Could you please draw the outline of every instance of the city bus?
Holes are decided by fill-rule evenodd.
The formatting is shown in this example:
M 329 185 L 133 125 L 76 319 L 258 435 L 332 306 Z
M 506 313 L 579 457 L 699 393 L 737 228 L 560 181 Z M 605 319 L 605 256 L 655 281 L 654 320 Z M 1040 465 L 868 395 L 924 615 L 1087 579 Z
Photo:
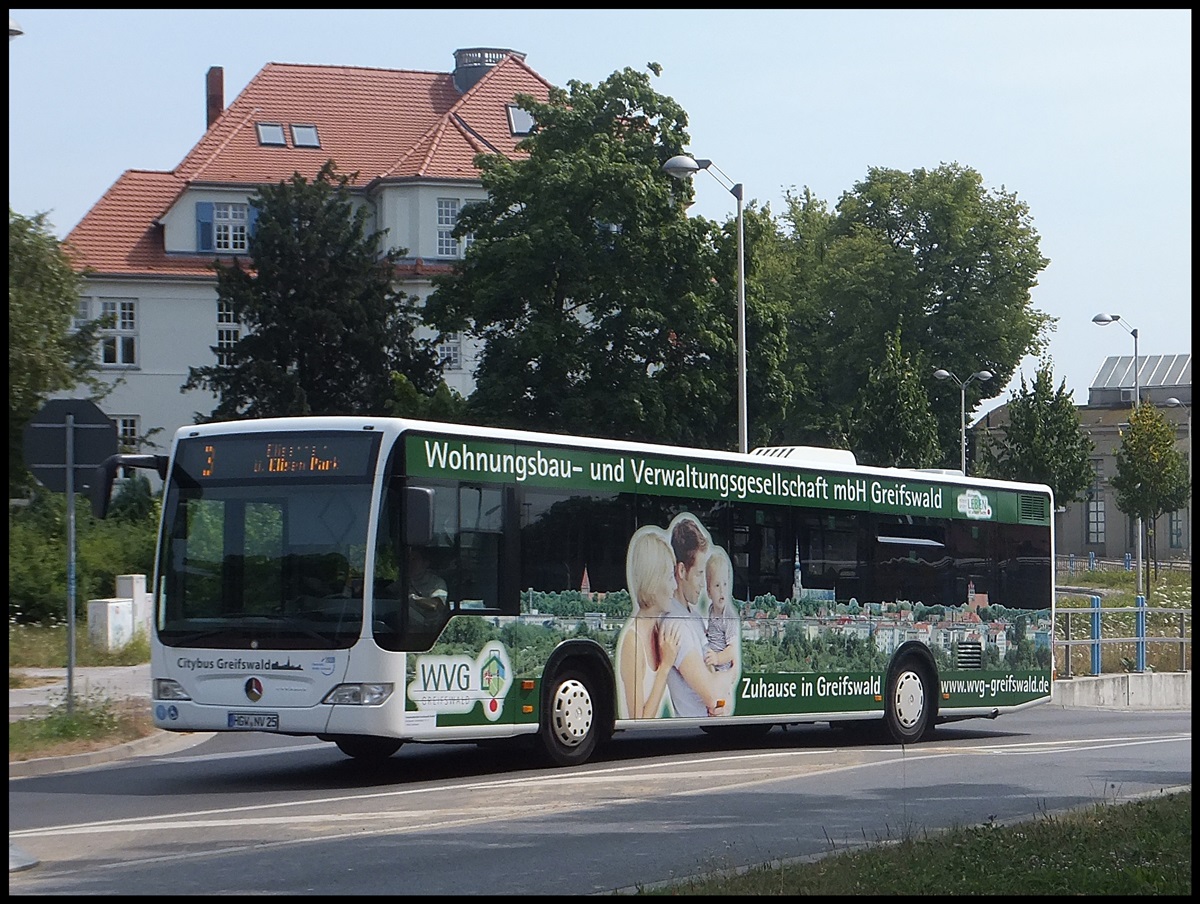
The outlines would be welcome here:
M 103 518 L 118 469 L 154 468 L 163 480 L 162 514 L 152 581 L 152 711 L 157 728 L 185 732 L 269 732 L 326 739 L 351 758 L 387 759 L 406 742 L 486 744 L 525 735 L 551 765 L 580 765 L 617 732 L 674 727 L 752 741 L 777 726 L 822 722 L 902 745 L 925 739 L 939 723 L 1009 713 L 1051 699 L 1054 588 L 1053 495 L 1047 486 L 967 477 L 959 471 L 866 467 L 846 450 L 777 446 L 739 453 L 383 417 L 330 416 L 263 419 L 180 427 L 167 455 L 116 455 L 98 468 L 93 509 Z

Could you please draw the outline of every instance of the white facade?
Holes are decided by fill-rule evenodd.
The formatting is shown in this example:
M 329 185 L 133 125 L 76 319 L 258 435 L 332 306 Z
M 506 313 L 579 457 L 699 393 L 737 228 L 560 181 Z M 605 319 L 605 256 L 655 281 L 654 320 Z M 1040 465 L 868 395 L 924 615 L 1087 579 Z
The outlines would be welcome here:
M 136 434 L 149 438 L 141 450 L 166 452 L 176 430 L 210 414 L 219 400 L 207 390 L 182 391 L 190 368 L 215 364 L 219 330 L 244 327 L 219 321 L 215 274 L 212 279 L 169 277 L 119 280 L 107 277 L 86 279 L 84 297 L 90 301 L 89 317 L 97 317 L 102 302 L 134 303 L 133 363 L 101 364 L 101 376 L 113 389 L 99 404 L 103 411 L 118 422 L 136 420 Z M 405 259 L 417 258 L 428 262 L 454 260 L 462 256 L 462 242 L 455 243 L 452 254 L 447 251 L 445 211 L 487 197 L 481 186 L 446 183 L 388 185 L 368 203 L 373 214 L 367 228 L 386 230 L 385 245 L 405 249 Z M 244 191 L 195 187 L 185 192 L 160 221 L 167 253 L 211 257 L 211 252 L 199 251 L 195 204 L 202 202 L 247 204 L 249 195 Z M 458 366 L 447 368 L 442 375 L 449 387 L 465 397 L 474 390 L 474 371 L 480 344 L 461 340 L 458 349 L 444 350 Z M 404 292 L 425 300 L 433 290 L 430 278 L 412 278 L 399 284 Z M 420 328 L 418 337 L 433 338 L 434 330 Z M 444 220 L 439 226 L 439 206 Z
M 182 391 L 190 369 L 218 364 L 219 347 L 232 347 L 247 330 L 218 304 L 213 260 L 249 259 L 257 213 L 247 202 L 261 187 L 290 181 L 297 173 L 312 181 L 326 161 L 335 160 L 340 173 L 358 175 L 349 188 L 354 203 L 367 206 L 367 233 L 382 231 L 386 248 L 401 249 L 396 290 L 424 302 L 433 290 L 432 280 L 463 255 L 465 244 L 451 235 L 463 207 L 486 197 L 475 162 L 479 154 L 523 155 L 520 143 L 533 123 L 514 120 L 511 108 L 519 95 L 548 99 L 552 86 L 525 64 L 525 54 L 502 48 L 467 48 L 454 51 L 454 69 L 449 72 L 268 62 L 228 107 L 225 102 L 223 68 L 212 66 L 205 75 L 204 129 L 192 151 L 171 171 L 127 170 L 65 239 L 73 262 L 85 277 L 77 322 L 112 314 L 118 323 L 103 334 L 96 352 L 101 376 L 112 389 L 98 404 L 115 422 L 124 449 L 165 453 L 176 430 L 209 416 L 219 400 L 207 391 Z M 439 345 L 447 386 L 465 397 L 473 392 L 478 349 L 454 335 Z M 418 327 L 417 338 L 433 339 L 434 331 Z M 84 395 L 79 387 L 62 397 Z

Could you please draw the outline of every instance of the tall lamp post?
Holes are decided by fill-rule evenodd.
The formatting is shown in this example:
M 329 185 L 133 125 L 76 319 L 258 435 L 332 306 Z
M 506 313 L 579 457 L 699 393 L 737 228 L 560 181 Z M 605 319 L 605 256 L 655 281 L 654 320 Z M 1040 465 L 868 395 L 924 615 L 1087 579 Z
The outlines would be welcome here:
M 706 170 L 735 197 L 737 204 L 737 234 L 738 256 L 737 305 L 737 351 L 738 357 L 737 376 L 739 452 L 748 453 L 747 370 L 744 233 L 743 210 L 743 183 L 735 183 L 708 159 L 698 159 L 685 155 L 676 155 L 663 163 L 663 170 L 673 177 L 679 179 L 688 178 L 700 169 Z
M 952 379 L 960 388 L 960 432 L 961 470 L 965 476 L 967 472 L 966 459 L 966 425 L 965 390 L 967 385 L 974 381 L 988 381 L 993 377 L 993 373 L 986 370 L 981 370 L 971 374 L 964 382 L 950 371 L 943 369 L 939 369 L 934 372 L 934 377 L 939 380 Z
M 1168 407 L 1181 407 L 1185 409 L 1187 417 L 1187 431 L 1188 455 L 1188 470 L 1189 484 L 1192 480 L 1192 459 L 1191 426 L 1191 407 L 1175 397 L 1170 397 L 1163 403 Z
M 1103 326 L 1114 322 L 1118 323 L 1132 335 L 1134 343 L 1133 375 L 1134 383 L 1134 406 L 1135 410 L 1140 404 L 1140 359 L 1138 349 L 1138 330 L 1127 325 L 1120 315 L 1099 313 L 1091 319 L 1095 323 Z M 1143 526 L 1140 512 L 1136 517 L 1135 529 L 1137 534 L 1135 542 L 1137 594 L 1142 594 L 1143 550 Z
M 1192 483 L 1192 454 L 1191 431 L 1191 408 L 1176 397 L 1171 397 L 1165 400 L 1164 404 L 1169 407 L 1181 407 L 1185 409 L 1187 416 L 1187 438 L 1188 460 L 1188 471 L 1189 487 Z M 1189 501 L 1189 513 L 1188 524 L 1189 536 L 1188 540 L 1189 560 L 1191 559 L 1191 519 L 1192 507 Z

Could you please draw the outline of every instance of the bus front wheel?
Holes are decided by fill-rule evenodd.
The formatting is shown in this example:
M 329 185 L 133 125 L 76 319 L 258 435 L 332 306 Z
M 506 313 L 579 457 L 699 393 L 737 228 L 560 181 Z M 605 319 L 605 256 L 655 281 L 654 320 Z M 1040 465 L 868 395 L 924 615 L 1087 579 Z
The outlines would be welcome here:
M 914 743 L 922 739 L 932 728 L 935 702 L 933 688 L 933 679 L 928 667 L 913 656 L 906 656 L 895 663 L 889 671 L 885 701 L 885 724 L 887 734 L 893 742 L 903 744 Z
M 346 736 L 336 739 L 335 743 L 344 754 L 357 760 L 368 761 L 381 761 L 390 757 L 402 747 L 402 741 L 394 739 L 363 736 Z
M 591 756 L 598 742 L 600 729 L 596 695 L 589 676 L 578 670 L 567 670 L 555 676 L 547 697 L 540 735 L 546 754 L 555 765 L 570 766 L 581 764 Z

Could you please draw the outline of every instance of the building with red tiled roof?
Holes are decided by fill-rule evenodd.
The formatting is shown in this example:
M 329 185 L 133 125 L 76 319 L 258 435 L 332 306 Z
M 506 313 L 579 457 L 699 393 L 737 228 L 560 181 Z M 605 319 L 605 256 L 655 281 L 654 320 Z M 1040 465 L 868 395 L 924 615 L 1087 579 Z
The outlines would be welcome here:
M 214 364 L 213 347 L 235 342 L 240 328 L 218 305 L 213 261 L 245 255 L 255 213 L 247 202 L 260 186 L 289 180 L 297 173 L 311 181 L 330 158 L 342 174 L 357 173 L 352 189 L 371 215 L 370 230 L 385 230 L 389 246 L 405 249 L 399 272 L 401 290 L 424 300 L 432 290 L 431 279 L 461 257 L 464 244 L 450 235 L 462 206 L 485 196 L 473 158 L 484 152 L 518 156 L 517 144 L 529 132 L 530 116 L 515 106 L 515 96 L 525 93 L 545 102 L 551 86 L 526 64 L 523 52 L 473 47 L 454 52 L 455 69 L 443 72 L 268 63 L 227 108 L 224 104 L 223 70 L 213 66 L 206 75 L 206 131 L 172 172 L 126 171 L 64 239 L 64 249 L 86 277 L 80 319 L 112 314 L 116 324 L 97 350 L 103 375 L 114 388 L 100 406 L 116 421 L 123 441 L 144 435 L 163 450 L 176 429 L 211 411 L 217 399 L 200 389 L 181 393 L 189 368 Z M 453 336 L 441 348 L 449 386 L 466 396 L 473 390 L 472 365 L 478 349 Z

